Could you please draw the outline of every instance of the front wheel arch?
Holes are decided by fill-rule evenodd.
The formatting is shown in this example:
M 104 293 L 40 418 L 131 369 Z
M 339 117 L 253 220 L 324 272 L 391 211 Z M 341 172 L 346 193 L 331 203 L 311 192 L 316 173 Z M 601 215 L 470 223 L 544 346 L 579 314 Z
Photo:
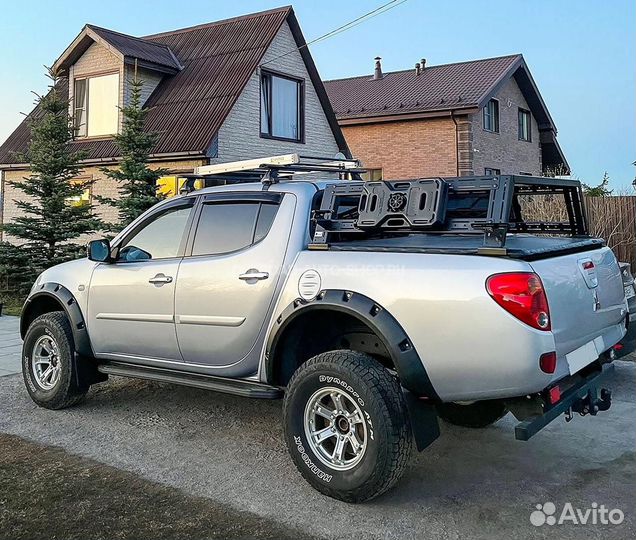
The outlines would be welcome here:
M 43 314 L 58 311 L 63 311 L 69 319 L 75 345 L 75 352 L 84 357 L 93 358 L 94 356 L 84 318 L 80 308 L 73 294 L 65 286 L 52 282 L 48 282 L 38 286 L 37 291 L 28 297 L 23 307 L 20 322 L 20 333 L 23 340 L 29 327 L 36 318 Z

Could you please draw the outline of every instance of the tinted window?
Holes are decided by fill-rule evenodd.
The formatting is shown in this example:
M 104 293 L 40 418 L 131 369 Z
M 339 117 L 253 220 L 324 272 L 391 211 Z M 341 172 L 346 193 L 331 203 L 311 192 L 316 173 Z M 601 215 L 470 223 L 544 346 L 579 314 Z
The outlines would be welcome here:
M 128 240 L 120 251 L 118 259 L 126 262 L 177 257 L 189 214 L 192 206 L 173 208 L 159 215 Z
M 198 224 L 194 242 L 192 255 L 206 255 L 227 253 L 241 249 L 259 241 L 267 235 L 279 206 L 274 204 L 252 203 L 217 203 L 207 204 L 203 206 Z

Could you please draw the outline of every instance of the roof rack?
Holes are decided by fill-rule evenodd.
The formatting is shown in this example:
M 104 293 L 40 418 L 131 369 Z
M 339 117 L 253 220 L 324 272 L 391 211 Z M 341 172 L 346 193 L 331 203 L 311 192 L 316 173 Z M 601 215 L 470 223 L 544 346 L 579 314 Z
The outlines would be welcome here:
M 346 158 L 343 154 L 339 153 L 335 157 L 313 156 L 305 156 L 297 154 L 288 154 L 196 167 L 193 174 L 185 175 L 186 181 L 180 193 L 189 193 L 195 190 L 195 184 L 197 180 L 203 180 L 204 187 L 251 182 L 262 182 L 265 189 L 276 183 L 282 178 L 292 179 L 296 175 L 322 172 L 337 173 L 341 179 L 361 180 L 360 174 L 367 171 L 361 168 L 358 160 Z

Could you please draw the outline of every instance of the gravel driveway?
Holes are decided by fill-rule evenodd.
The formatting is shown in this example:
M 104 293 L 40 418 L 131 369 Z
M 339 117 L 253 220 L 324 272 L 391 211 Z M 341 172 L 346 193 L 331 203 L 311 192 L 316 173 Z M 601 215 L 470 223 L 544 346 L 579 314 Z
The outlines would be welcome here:
M 513 440 L 514 419 L 509 415 L 490 429 L 475 431 L 442 425 L 442 436 L 426 451 L 413 457 L 409 471 L 396 489 L 367 504 L 354 506 L 332 500 L 312 490 L 295 470 L 282 443 L 281 402 L 258 401 L 176 386 L 115 378 L 93 389 L 84 405 L 57 412 L 37 408 L 26 395 L 20 375 L 0 377 L 0 433 L 11 434 L 122 470 L 133 477 L 175 489 L 184 497 L 199 497 L 230 510 L 266 520 L 283 532 L 297 530 L 302 534 L 333 538 L 582 538 L 635 538 L 634 497 L 636 490 L 636 363 L 618 361 L 614 381 L 614 405 L 595 419 L 577 417 L 567 426 L 560 418 L 525 444 Z M 536 504 L 551 501 L 560 510 L 567 501 L 585 511 L 593 502 L 624 511 L 625 519 L 621 525 L 532 525 L 528 519 Z M 0 471 L 6 477 L 10 469 L 0 451 Z M 135 529 L 116 535 L 122 538 L 135 538 Z M 19 487 L 9 497 L 20 497 Z M 136 483 L 126 484 L 134 491 Z

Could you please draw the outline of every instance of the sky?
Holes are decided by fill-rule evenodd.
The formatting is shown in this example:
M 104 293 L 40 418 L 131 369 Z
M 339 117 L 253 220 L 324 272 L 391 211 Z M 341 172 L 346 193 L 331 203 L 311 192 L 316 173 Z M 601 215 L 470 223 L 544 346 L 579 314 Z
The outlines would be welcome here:
M 456 0 L 450 1 L 410 0 L 343 33 L 309 47 L 323 80 L 373 73 L 373 57 L 382 56 L 384 72 L 412 68 L 420 58 L 427 58 L 427 66 L 518 53 L 523 54 L 558 129 L 558 139 L 575 176 L 591 185 L 599 184 L 606 170 L 614 190 L 629 190 L 636 175 L 636 84 L 636 2 L 632 0 Z M 0 141 L 4 141 L 34 104 L 33 92 L 45 92 L 47 84 L 43 66 L 52 64 L 87 22 L 137 36 L 176 29 L 285 5 L 285 1 L 245 0 L 154 0 L 150 2 L 135 0 L 70 1 L 32 0 L 24 2 L 0 0 L 0 56 L 3 60 L 0 89 Z M 307 42 L 385 3 L 388 0 L 321 0 L 298 0 L 293 4 Z

